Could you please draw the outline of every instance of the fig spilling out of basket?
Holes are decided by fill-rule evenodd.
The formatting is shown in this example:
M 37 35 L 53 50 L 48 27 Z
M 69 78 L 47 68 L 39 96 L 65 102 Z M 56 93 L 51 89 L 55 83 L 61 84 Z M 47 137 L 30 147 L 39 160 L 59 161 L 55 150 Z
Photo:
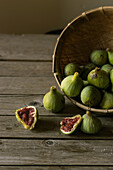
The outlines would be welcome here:
M 43 98 L 43 104 L 46 110 L 56 113 L 60 111 L 64 108 L 65 103 L 65 99 L 63 95 L 64 94 L 62 94 L 57 90 L 56 86 L 51 86 L 50 89 L 50 91 L 45 94 Z
M 60 123 L 61 127 L 60 129 L 62 133 L 67 134 L 72 134 L 74 132 L 81 122 L 82 118 L 81 119 L 81 115 L 77 115 L 72 117 L 67 117 L 63 119 Z
M 100 119 L 99 120 L 96 116 L 92 115 L 93 114 L 89 111 L 86 111 L 86 115 L 85 113 L 82 117 L 81 131 L 88 134 L 95 134 L 99 132 L 102 126 Z
M 61 85 L 61 89 L 67 96 L 72 97 L 80 101 L 85 105 L 91 107 L 106 109 L 108 109 L 113 108 L 113 61 L 113 50 L 111 50 L 107 48 L 106 50 L 95 50 L 91 53 L 89 57 L 91 62 L 84 66 L 77 66 L 77 64 L 73 63 L 69 63 L 65 66 L 64 71 L 65 78 L 62 80 Z M 66 75 L 65 73 L 67 69 L 68 67 L 68 72 L 72 75 Z M 74 73 L 71 69 L 75 68 L 74 67 L 75 64 L 76 71 Z M 72 64 L 73 68 L 71 66 Z M 78 68 L 78 72 L 77 70 Z
M 81 131 L 88 134 L 95 134 L 99 132 L 102 126 L 102 124 L 100 120 L 100 118 L 99 120 L 96 116 L 92 115 L 93 114 L 89 111 L 85 111 L 87 112 L 81 117 L 82 116 L 78 115 L 71 117 L 67 117 L 63 119 L 60 123 L 61 127 L 60 128 L 61 132 L 65 134 L 72 134 L 76 130 L 79 125 L 81 130 Z
M 67 76 L 66 79 L 65 77 L 61 83 L 61 88 L 64 93 L 68 96 L 70 97 L 74 97 L 78 96 L 83 86 L 83 82 L 81 78 L 80 77 L 78 72 L 75 72 L 74 75 Z
M 37 121 L 37 117 L 38 111 L 36 107 L 32 106 L 28 106 L 28 107 L 21 108 L 16 110 L 15 112 L 17 120 L 22 124 L 25 128 L 26 129 L 30 130 L 34 128 Z

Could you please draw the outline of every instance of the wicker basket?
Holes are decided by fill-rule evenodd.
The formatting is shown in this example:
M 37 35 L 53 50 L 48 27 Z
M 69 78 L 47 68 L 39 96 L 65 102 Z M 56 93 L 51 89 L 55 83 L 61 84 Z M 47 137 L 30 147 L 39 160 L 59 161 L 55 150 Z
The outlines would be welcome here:
M 104 49 L 108 48 L 113 49 L 113 6 L 110 6 L 106 7 L 100 7 L 83 13 L 78 17 L 76 18 L 66 26 L 58 38 L 54 49 L 53 56 L 53 72 L 56 80 L 60 88 L 60 86 L 61 82 L 64 77 L 64 72 L 63 72 L 65 65 L 71 62 L 75 63 L 79 65 L 84 65 L 90 62 L 89 57 L 92 51 L 98 49 Z M 113 109 L 102 109 L 90 108 L 75 100 L 74 99 L 67 96 L 73 103 L 81 108 L 86 110 L 90 110 L 94 112 L 107 113 L 112 113 L 113 115 Z

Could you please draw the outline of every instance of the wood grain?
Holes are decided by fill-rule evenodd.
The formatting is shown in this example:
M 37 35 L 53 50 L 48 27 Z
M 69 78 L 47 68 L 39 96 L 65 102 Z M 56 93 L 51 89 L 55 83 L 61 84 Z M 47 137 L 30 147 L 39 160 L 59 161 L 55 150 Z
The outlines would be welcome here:
M 33 139 L 48 138 L 55 139 L 53 138 L 64 139 L 79 139 L 83 140 L 88 139 L 110 139 L 110 140 L 113 139 L 113 118 L 110 117 L 110 118 L 105 117 L 101 118 L 100 116 L 100 120 L 102 121 L 103 126 L 99 133 L 94 135 L 89 135 L 85 134 L 80 131 L 80 127 L 76 130 L 74 134 L 70 135 L 66 135 L 61 132 L 60 129 L 60 121 L 66 116 L 61 117 L 54 114 L 50 116 L 41 116 L 39 113 L 39 119 L 34 129 L 30 131 L 25 129 L 24 129 L 23 125 L 18 122 L 15 116 L 15 114 L 14 112 L 14 116 L 0 116 L 0 137 L 3 138 L 28 138 Z
M 43 99 L 44 95 L 0 95 L 0 115 L 14 115 L 14 110 L 15 110 L 19 108 L 24 107 L 27 105 L 32 105 L 36 107 L 39 111 L 40 115 L 54 115 L 63 116 L 63 115 L 65 116 L 72 115 L 76 113 L 80 113 L 81 114 L 86 112 L 82 110 L 73 104 L 66 98 L 65 99 L 65 105 L 64 109 L 59 112 L 58 114 L 54 114 L 45 110 L 45 108 L 43 106 Z
M 14 165 L 16 166 L 0 166 L 1 170 L 5 170 L 3 169 L 8 170 L 32 170 L 30 169 L 34 170 L 38 170 L 36 169 L 41 170 L 54 170 L 52 169 L 59 170 L 112 170 L 113 168 L 112 166 L 97 166 L 99 165 L 95 166 L 88 166 L 90 165 L 80 166 L 79 165 L 77 166 L 72 165 L 74 166 L 69 165 L 71 166 L 67 165 L 68 166 L 63 165 L 63 166 L 61 165 L 57 166 L 59 165 L 48 166 L 50 165 L 44 166 L 45 165 L 37 166 L 38 165 L 30 166 L 25 166 L 21 165 L 23 166 L 16 165 L 18 166 Z
M 52 165 L 110 165 L 108 166 L 113 165 L 112 159 L 113 149 L 113 142 L 109 140 L 104 140 L 106 141 L 100 140 L 86 140 L 82 141 L 78 140 L 66 140 L 68 141 L 62 140 L 49 140 L 51 139 L 44 140 L 26 140 L 8 139 L 10 140 L 5 139 L 1 139 L 0 142 L 0 165 Z M 83 157 L 84 154 L 84 159 Z
M 52 62 L 39 62 L 33 61 L 31 62 L 27 61 L 29 62 L 21 61 L 9 61 L 11 62 L 7 61 L 0 61 L 0 77 L 43 77 L 41 76 L 46 77 L 53 76 L 52 69 Z
M 52 77 L 47 78 L 49 77 L 0 77 L 0 94 L 44 94 L 49 90 L 52 85 L 57 85 L 54 78 Z
M 110 117 L 97 115 L 101 120 L 103 125 L 102 129 L 98 134 L 92 135 L 88 135 L 81 132 L 79 127 L 75 133 L 71 135 L 65 135 L 61 133 L 60 128 L 60 122 L 63 118 L 68 116 L 72 116 L 79 113 L 82 115 L 85 111 L 79 108 L 74 105 L 66 98 L 66 104 L 64 109 L 58 114 L 52 113 L 45 110 L 43 106 L 43 97 L 45 93 L 49 91 L 51 85 L 55 85 L 58 87 L 56 82 L 51 71 L 53 49 L 56 42 L 57 36 L 55 35 L 4 35 L 0 34 L 0 169 L 46 169 L 50 170 L 55 169 L 81 169 L 94 169 L 98 170 L 105 169 L 112 169 L 113 165 L 112 157 L 113 151 L 113 117 L 109 116 Z M 25 130 L 23 126 L 16 119 L 14 111 L 19 108 L 26 106 L 27 105 L 35 105 L 38 109 L 39 115 L 39 119 L 36 125 L 35 129 L 31 130 L 32 131 Z
M 40 35 L 36 34 L 32 35 L 16 35 L 0 34 L 0 60 L 39 60 L 41 61 L 50 60 L 48 61 L 52 60 L 52 56 L 55 43 L 56 43 L 57 35 Z

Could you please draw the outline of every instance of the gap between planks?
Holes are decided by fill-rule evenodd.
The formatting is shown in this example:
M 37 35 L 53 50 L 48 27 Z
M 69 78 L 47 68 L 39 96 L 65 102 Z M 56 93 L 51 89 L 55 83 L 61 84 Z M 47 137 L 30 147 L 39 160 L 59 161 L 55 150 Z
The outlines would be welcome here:
M 93 169 L 98 170 L 112 170 L 113 168 L 113 166 L 106 165 L 102 166 L 104 165 L 96 165 L 98 166 L 94 165 L 51 165 L 47 164 L 49 165 L 9 165 L 11 166 L 7 165 L 0 165 L 1 170 L 13 170 L 11 169 L 19 170 L 23 169 L 24 170 L 31 170 L 31 169 L 35 170 L 39 169 L 37 170 L 46 170 L 44 169 L 49 170 L 54 170 L 52 169 L 59 170 L 85 170 L 89 169 L 90 170 L 95 170 Z
M 34 129 L 29 131 L 29 130 L 24 129 L 23 125 L 18 122 L 15 116 L 0 116 L 0 137 L 3 138 L 24 138 L 28 139 L 26 138 L 32 139 L 30 138 L 40 139 L 44 138 L 49 139 L 72 139 L 76 140 L 81 139 L 96 139 L 106 140 L 108 139 L 113 140 L 113 118 L 100 118 L 102 122 L 102 128 L 98 134 L 90 135 L 84 133 L 80 131 L 80 127 L 71 135 L 67 135 L 63 134 L 60 130 L 60 121 L 64 118 L 62 117 L 56 117 L 40 116 Z

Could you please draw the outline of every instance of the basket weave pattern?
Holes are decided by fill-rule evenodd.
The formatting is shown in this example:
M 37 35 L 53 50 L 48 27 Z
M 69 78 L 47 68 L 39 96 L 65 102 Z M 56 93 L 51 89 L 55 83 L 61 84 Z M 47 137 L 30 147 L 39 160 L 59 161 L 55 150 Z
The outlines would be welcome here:
M 76 18 L 66 26 L 58 38 L 54 49 L 53 56 L 53 72 L 56 80 L 60 88 L 60 86 L 61 82 L 64 77 L 64 72 L 63 72 L 65 65 L 71 62 L 72 62 L 79 65 L 85 65 L 90 62 L 89 57 L 91 53 L 93 50 L 109 48 L 113 50 L 113 6 L 108 6 L 110 7 L 100 7 L 83 13 L 80 16 Z M 109 113 L 113 113 L 113 109 L 102 109 L 90 108 L 75 100 L 69 97 L 68 97 L 72 102 L 83 109 L 88 110 L 95 111 L 93 112 Z

